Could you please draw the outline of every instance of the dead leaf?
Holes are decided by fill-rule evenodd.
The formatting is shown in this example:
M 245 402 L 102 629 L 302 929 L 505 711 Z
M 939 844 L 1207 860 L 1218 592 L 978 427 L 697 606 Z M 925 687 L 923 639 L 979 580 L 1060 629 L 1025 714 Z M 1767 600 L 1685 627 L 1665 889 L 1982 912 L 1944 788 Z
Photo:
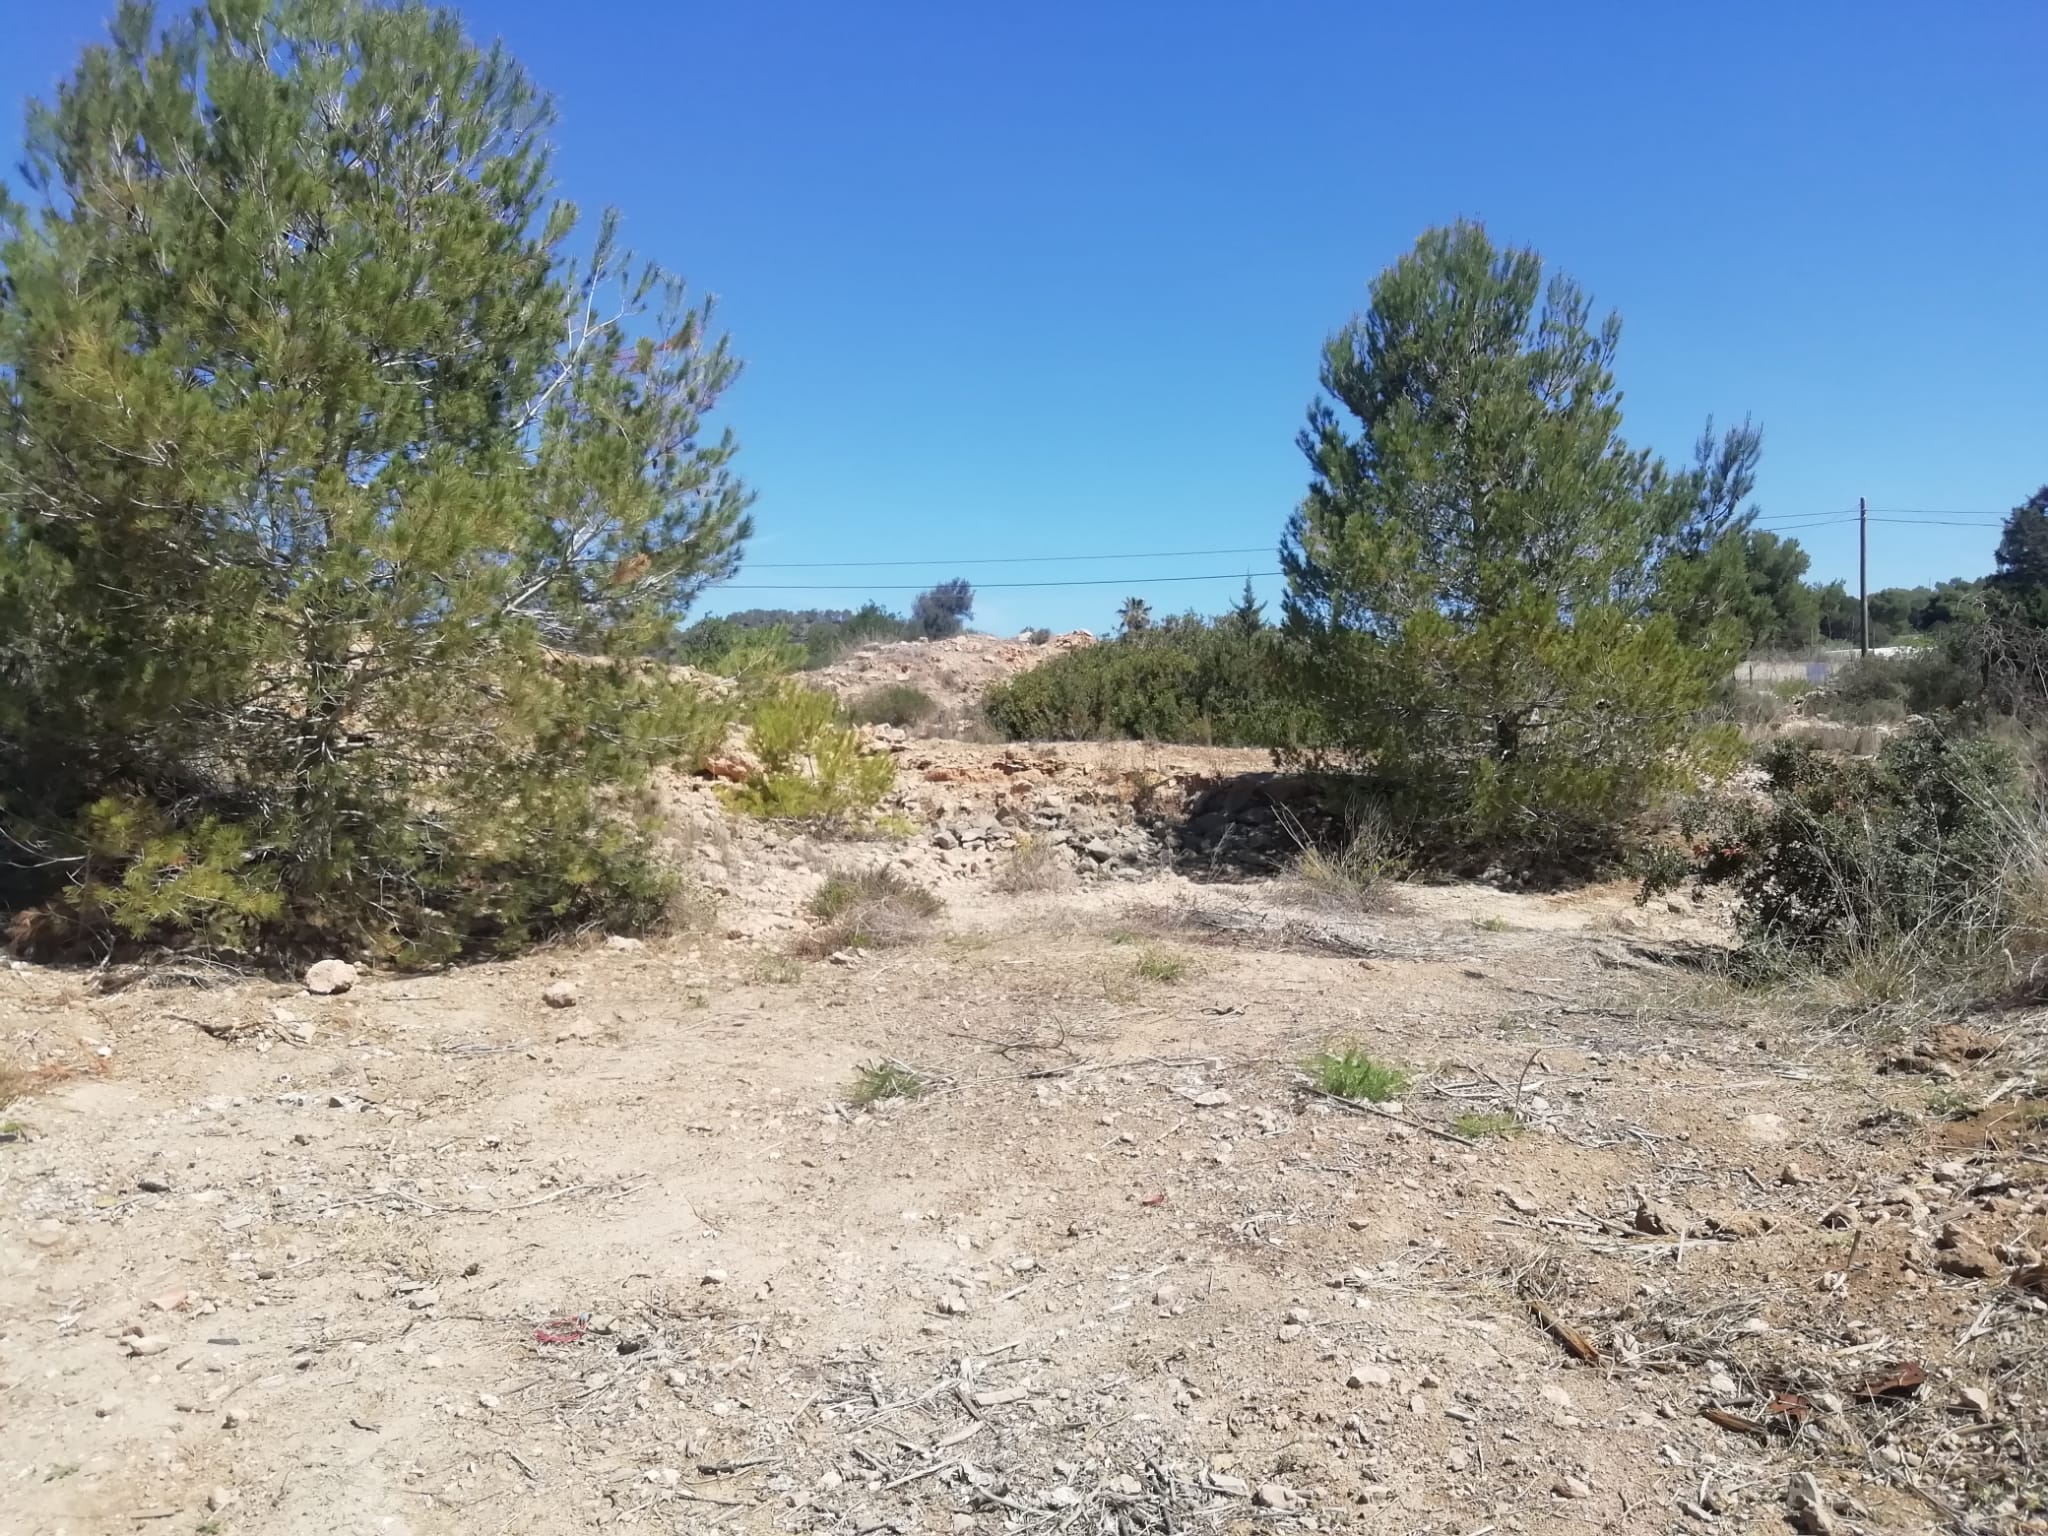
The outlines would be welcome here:
M 1850 1389 L 1852 1395 L 1866 1400 L 1909 1397 L 1923 1385 L 1926 1379 L 1924 1369 L 1918 1361 L 1906 1360 L 1874 1373 Z
M 1530 1298 L 1528 1302 L 1529 1309 L 1538 1323 L 1572 1355 L 1584 1363 L 1595 1364 L 1603 1358 L 1600 1350 L 1582 1333 L 1559 1318 L 1542 1301 Z

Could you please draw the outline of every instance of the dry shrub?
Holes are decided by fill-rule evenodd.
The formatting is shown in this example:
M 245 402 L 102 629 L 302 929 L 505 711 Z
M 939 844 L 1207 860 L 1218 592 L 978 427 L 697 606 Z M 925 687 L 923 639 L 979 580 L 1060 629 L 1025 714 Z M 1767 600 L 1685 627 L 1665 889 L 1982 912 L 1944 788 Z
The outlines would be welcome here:
M 828 875 L 809 903 L 809 911 L 821 924 L 798 946 L 801 952 L 820 955 L 848 949 L 882 948 L 911 943 L 925 935 L 943 904 L 939 897 L 889 868 L 836 871 Z
M 1390 818 L 1376 805 L 1356 808 L 1348 818 L 1342 840 L 1333 847 L 1311 841 L 1294 815 L 1282 810 L 1283 823 L 1300 850 L 1292 869 L 1295 885 L 1314 905 L 1354 910 L 1383 910 L 1391 903 L 1391 887 L 1407 872 L 1407 860 L 1401 840 Z
M 1071 858 L 1060 844 L 1046 840 L 1025 837 L 993 879 L 994 888 L 1006 894 L 1059 892 L 1071 889 L 1076 880 Z

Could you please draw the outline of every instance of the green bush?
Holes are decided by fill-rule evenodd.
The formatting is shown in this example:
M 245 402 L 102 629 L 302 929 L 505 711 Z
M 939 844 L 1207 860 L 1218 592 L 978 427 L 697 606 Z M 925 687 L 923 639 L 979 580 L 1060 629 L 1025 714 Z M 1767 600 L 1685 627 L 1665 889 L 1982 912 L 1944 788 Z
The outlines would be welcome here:
M 837 821 L 871 812 L 894 784 L 894 761 L 886 755 L 864 753 L 857 732 L 840 722 L 837 701 L 827 692 L 786 679 L 752 702 L 745 715 L 749 744 L 761 766 L 742 783 L 724 791 L 728 803 L 743 812 L 771 819 Z
M 938 703 L 921 690 L 910 685 L 897 684 L 878 687 L 859 696 L 846 708 L 847 717 L 856 724 L 885 725 L 907 728 L 923 722 L 937 713 Z
M 1220 745 L 1273 746 L 1298 743 L 1302 734 L 1300 715 L 1281 696 L 1279 662 L 1283 641 L 1268 628 L 1247 634 L 1226 619 L 1210 624 L 1190 614 L 1110 641 L 1070 650 L 987 691 L 983 706 L 987 720 L 1010 740 L 1085 740 L 1126 739 Z
M 1688 872 L 1699 884 L 1732 883 L 1742 896 L 1739 920 L 1745 967 L 1757 974 L 1885 969 L 1933 990 L 1953 984 L 1978 989 L 2032 974 L 2033 959 L 2048 947 L 2048 866 L 2042 822 L 2008 746 L 1985 736 L 1955 736 L 1925 722 L 1885 743 L 1874 759 L 1841 758 L 1796 739 L 1776 743 L 1761 755 L 1766 798 L 1720 797 L 1694 806 L 1681 823 L 1692 847 Z M 1646 881 L 1646 894 L 1675 882 L 1681 870 L 1667 866 Z
M 1398 1099 L 1411 1086 L 1408 1074 L 1400 1069 L 1374 1060 L 1359 1044 L 1349 1043 L 1320 1053 L 1303 1064 L 1303 1069 L 1319 1089 L 1340 1098 L 1383 1103 Z

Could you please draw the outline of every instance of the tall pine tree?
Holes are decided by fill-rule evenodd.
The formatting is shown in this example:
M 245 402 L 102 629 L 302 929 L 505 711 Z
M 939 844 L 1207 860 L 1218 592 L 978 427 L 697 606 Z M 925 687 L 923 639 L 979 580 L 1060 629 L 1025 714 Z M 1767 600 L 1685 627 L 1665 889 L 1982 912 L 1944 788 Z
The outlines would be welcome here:
M 431 954 L 655 903 L 659 890 L 609 798 L 662 756 L 689 752 L 717 722 L 664 677 L 598 657 L 641 654 L 705 583 L 732 570 L 748 525 L 730 437 L 705 437 L 701 422 L 738 369 L 704 305 L 658 268 L 633 266 L 606 217 L 580 266 L 565 253 L 575 211 L 550 197 L 547 100 L 502 48 L 478 48 L 449 12 L 352 0 L 217 0 L 156 31 L 148 6 L 131 3 L 28 126 L 30 207 L 0 215 L 0 597 L 0 691 L 16 708 L 0 725 L 0 812 L 26 864 L 71 875 L 66 907 L 79 921 L 153 938 L 188 929 L 219 943 L 360 941 Z
M 1327 343 L 1319 398 L 1299 439 L 1313 478 L 1283 545 L 1287 625 L 1298 648 L 1297 681 L 1330 750 L 1371 776 L 1444 851 L 1541 864 L 1603 853 L 1657 790 L 1683 780 L 1707 755 L 1695 719 L 1742 643 L 1711 594 L 1699 605 L 1693 560 L 1723 539 L 1727 524 L 1698 529 L 1703 512 L 1719 518 L 1743 469 L 1741 444 L 1722 486 L 1710 484 L 1716 460 L 1681 475 L 1624 442 L 1612 368 L 1620 321 L 1593 321 L 1588 300 L 1567 277 L 1545 277 L 1536 252 L 1496 247 L 1479 225 L 1434 229 L 1372 284 L 1371 307 Z M 1661 578 L 1685 564 L 1689 613 L 1674 614 Z

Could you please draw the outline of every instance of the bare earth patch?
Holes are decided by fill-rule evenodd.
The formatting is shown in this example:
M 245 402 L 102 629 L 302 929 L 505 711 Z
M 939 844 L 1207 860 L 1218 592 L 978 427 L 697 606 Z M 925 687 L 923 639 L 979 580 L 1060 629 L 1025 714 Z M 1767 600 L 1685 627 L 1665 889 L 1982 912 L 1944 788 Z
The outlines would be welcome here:
M 1168 875 L 1070 892 L 1010 894 L 961 878 L 932 938 L 832 961 L 763 966 L 774 945 L 720 937 L 579 950 L 314 997 L 275 983 L 95 994 L 78 972 L 0 970 L 0 1045 L 21 1065 L 99 1062 L 4 1111 L 23 1134 L 0 1145 L 0 1475 L 8 1531 L 569 1532 L 606 1526 L 747 1532 L 1703 1531 L 2017 1529 L 2040 1487 L 2048 1329 L 2042 1137 L 2039 1018 L 1997 1019 L 1988 1054 L 1933 1053 L 1927 1070 L 1881 1071 L 1899 1047 L 1812 1027 L 1757 1034 L 1695 1020 L 1619 919 L 1703 929 L 1692 913 L 1636 914 L 1620 890 L 1559 899 L 1430 887 L 1356 920 L 1307 916 L 1256 886 L 1204 887 Z M 1300 1062 L 1344 1040 L 1407 1076 L 1402 1100 L 1357 1111 L 1305 1090 Z M 1929 1108 L 1937 1089 L 1967 1104 L 2016 1079 L 2004 1116 L 1953 1122 Z M 862 1095 L 879 1062 L 916 1076 L 917 1093 Z M 1170 983 L 1133 970 L 1146 945 L 1189 959 Z M 555 980 L 574 983 L 573 1007 L 543 1004 Z

